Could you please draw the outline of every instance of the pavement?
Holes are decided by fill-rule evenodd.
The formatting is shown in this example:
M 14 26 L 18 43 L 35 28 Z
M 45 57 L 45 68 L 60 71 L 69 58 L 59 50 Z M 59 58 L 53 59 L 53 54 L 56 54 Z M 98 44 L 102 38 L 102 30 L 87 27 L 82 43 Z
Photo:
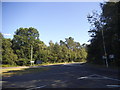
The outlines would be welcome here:
M 72 64 L 63 64 L 57 65 L 41 66 L 43 67 L 47 67 L 51 68 L 45 71 L 40 72 L 32 73 L 21 75 L 16 75 L 9 77 L 3 77 L 2 80 L 2 89 L 6 89 L 17 88 L 28 90 L 34 90 L 42 88 L 120 88 L 120 83 L 119 70 L 112 69 L 106 68 L 102 68 L 94 66 L 88 65 L 90 64 L 82 63 L 76 63 Z

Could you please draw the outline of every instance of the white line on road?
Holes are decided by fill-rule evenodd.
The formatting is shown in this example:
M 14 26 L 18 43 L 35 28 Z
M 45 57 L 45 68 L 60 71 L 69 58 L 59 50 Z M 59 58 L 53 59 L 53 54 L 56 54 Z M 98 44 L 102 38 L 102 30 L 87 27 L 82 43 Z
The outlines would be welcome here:
M 46 86 L 45 84 L 44 86 L 36 87 L 34 88 L 42 88 Z
M 91 74 L 93 75 L 90 75 L 82 77 L 76 78 L 79 79 L 107 79 L 116 81 L 120 81 L 119 79 L 110 78 L 108 77 L 96 74 Z M 95 77 L 94 78 L 94 76 L 95 76 Z
M 114 87 L 119 88 L 120 88 L 120 85 L 105 85 L 112 88 Z
M 41 88 L 45 87 L 47 85 L 42 85 L 44 86 L 35 87 L 27 89 L 25 90 L 29 90 Z
M 105 76 L 95 74 L 98 76 L 100 76 L 104 78 L 104 79 L 108 79 L 116 81 L 120 81 L 119 79 L 110 78 Z
M 89 78 L 85 76 L 85 77 L 76 78 L 79 79 L 84 79 Z

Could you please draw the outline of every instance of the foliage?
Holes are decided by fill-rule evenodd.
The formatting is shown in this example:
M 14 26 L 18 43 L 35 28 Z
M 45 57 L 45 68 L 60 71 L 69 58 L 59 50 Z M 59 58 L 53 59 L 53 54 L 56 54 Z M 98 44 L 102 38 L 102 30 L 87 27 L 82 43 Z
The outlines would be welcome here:
M 65 41 L 60 40 L 60 43 L 56 43 L 54 44 L 51 40 L 49 44 L 51 45 L 49 47 L 50 51 L 51 55 L 50 53 L 50 58 L 52 61 L 53 62 L 54 60 L 54 64 L 56 62 L 70 62 L 74 61 L 79 62 L 83 60 L 81 59 L 86 59 L 87 55 L 87 53 L 84 47 L 81 47 L 79 42 L 75 42 L 74 39 L 75 38 L 69 37 L 70 38 L 65 38 Z
M 3 38 L 2 43 L 2 64 L 6 64 L 15 65 L 17 63 L 15 63 L 17 59 L 18 58 L 16 54 L 14 54 L 12 49 L 11 46 L 12 44 L 10 39 L 7 39 Z
M 0 33 L 0 63 L 2 63 L 2 41 L 3 37 L 2 33 Z
M 12 44 L 12 46 L 15 52 L 18 56 L 20 58 L 26 58 L 30 59 L 30 52 L 29 54 L 30 50 L 32 44 L 32 46 L 36 45 L 37 41 L 38 39 L 39 41 L 39 34 L 37 30 L 31 27 L 29 28 L 20 28 L 16 30 L 14 37 L 12 41 L 13 46 Z
M 120 53 L 119 49 L 120 43 L 119 44 L 120 40 L 120 31 L 118 27 L 119 27 L 120 15 L 119 9 L 120 7 L 120 2 L 108 2 L 104 3 L 101 3 L 101 5 L 102 13 L 100 14 L 96 13 L 98 12 L 93 12 L 93 15 L 88 15 L 88 20 L 92 27 L 91 28 L 88 32 L 89 32 L 90 36 L 91 37 L 92 37 L 90 41 L 91 43 L 92 44 L 88 45 L 88 61 L 94 63 L 101 64 L 105 64 L 105 60 L 102 59 L 102 56 L 105 56 L 104 46 L 105 44 L 105 48 L 107 55 L 107 57 L 109 65 L 113 65 L 113 62 L 116 66 L 120 61 L 120 57 L 119 53 Z M 109 57 L 109 55 L 111 55 L 112 53 L 115 57 L 114 60 L 111 60 Z M 102 32 L 103 30 L 103 34 Z
M 42 61 L 42 63 L 54 63 L 71 62 L 79 62 L 85 60 L 87 56 L 87 53 L 84 47 L 81 46 L 79 42 L 75 42 L 74 39 L 75 38 L 69 37 L 70 38 L 65 38 L 65 41 L 60 40 L 60 42 L 58 43 L 53 43 L 52 40 L 49 42 L 49 46 L 46 46 L 43 41 L 42 42 L 39 38 L 39 31 L 38 33 L 37 29 L 31 27 L 29 28 L 21 28 L 17 29 L 14 36 L 12 40 L 3 38 L 2 50 L 3 48 L 3 57 L 2 55 L 3 60 L 2 63 L 4 64 L 13 65 L 17 65 L 21 66 L 26 65 L 30 65 L 30 60 L 35 61 L 35 64 L 38 61 Z M 32 54 L 33 56 L 30 55 Z

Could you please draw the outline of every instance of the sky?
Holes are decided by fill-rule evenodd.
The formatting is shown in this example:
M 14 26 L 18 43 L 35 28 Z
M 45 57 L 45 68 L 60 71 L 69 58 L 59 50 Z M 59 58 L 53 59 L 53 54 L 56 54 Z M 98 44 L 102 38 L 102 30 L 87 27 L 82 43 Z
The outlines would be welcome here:
M 65 38 L 71 37 L 74 38 L 74 41 L 78 42 L 81 44 L 85 43 L 89 43 L 90 42 L 86 42 L 90 39 L 88 32 L 89 28 L 90 30 L 90 25 L 87 20 L 87 15 L 93 11 L 93 10 L 97 10 L 98 12 L 101 10 L 100 7 L 100 2 L 2 2 L 2 33 L 3 33 L 5 38 L 11 38 L 12 40 L 15 31 L 21 27 L 26 28 L 33 27 L 37 29 L 39 31 L 40 37 L 39 37 L 41 41 L 42 41 L 47 45 L 49 45 L 49 41 L 52 40 L 55 44 L 55 42 L 59 42 L 61 40 L 65 41 Z

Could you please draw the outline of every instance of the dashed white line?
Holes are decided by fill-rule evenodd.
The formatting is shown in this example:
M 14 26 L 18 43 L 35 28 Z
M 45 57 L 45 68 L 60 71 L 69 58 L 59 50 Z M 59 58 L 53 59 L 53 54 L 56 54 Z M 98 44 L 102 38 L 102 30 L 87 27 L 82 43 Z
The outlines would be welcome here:
M 45 84 L 44 86 L 36 87 L 37 88 L 42 88 L 46 86 Z
M 27 89 L 25 90 L 29 90 L 41 88 L 45 87 L 47 85 L 42 85 L 44 86 L 35 87 Z
M 85 77 L 76 78 L 79 79 L 84 79 L 89 78 L 85 76 Z

